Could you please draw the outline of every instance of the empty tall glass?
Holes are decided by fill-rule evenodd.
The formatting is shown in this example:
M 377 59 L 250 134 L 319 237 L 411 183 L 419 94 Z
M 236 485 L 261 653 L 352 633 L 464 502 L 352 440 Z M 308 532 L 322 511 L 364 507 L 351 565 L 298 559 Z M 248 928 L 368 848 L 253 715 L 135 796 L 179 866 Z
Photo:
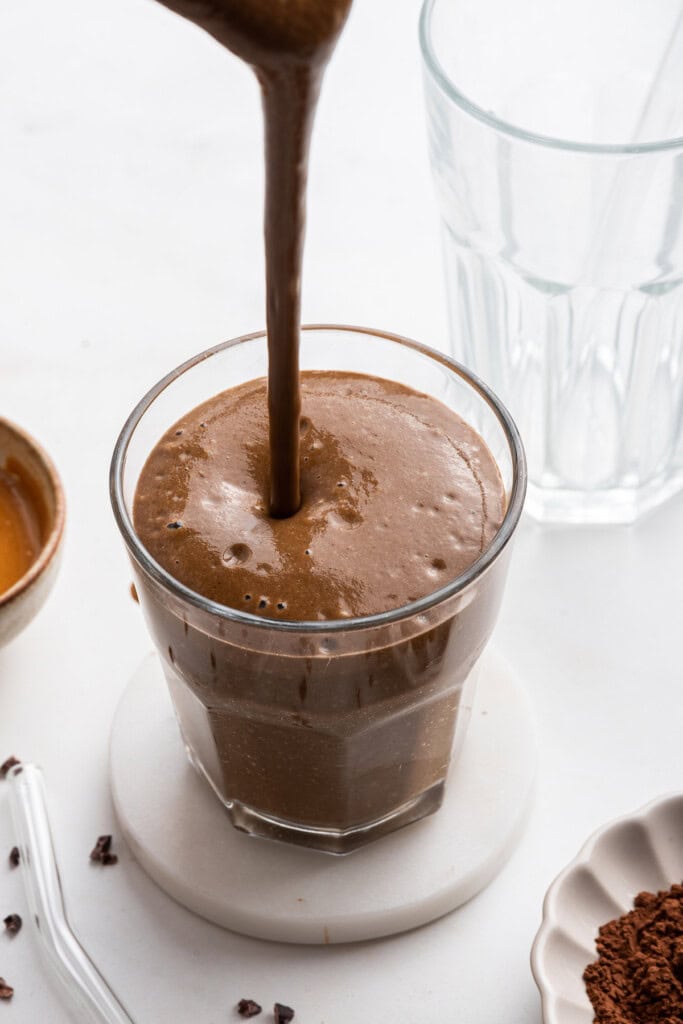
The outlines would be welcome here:
M 683 9 L 679 0 L 660 0 L 654 5 L 637 0 L 516 0 L 425 0 L 421 23 L 430 150 L 442 219 L 453 354 L 491 383 L 512 411 L 526 444 L 530 483 L 527 509 L 547 521 L 628 522 L 683 487 Z

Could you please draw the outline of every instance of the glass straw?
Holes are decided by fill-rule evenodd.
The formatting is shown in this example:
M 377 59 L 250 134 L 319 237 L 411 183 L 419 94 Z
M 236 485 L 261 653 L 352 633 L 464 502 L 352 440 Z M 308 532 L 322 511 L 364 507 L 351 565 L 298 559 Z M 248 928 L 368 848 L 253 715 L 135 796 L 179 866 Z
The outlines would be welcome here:
M 21 868 L 29 911 L 47 964 L 76 1012 L 74 1019 L 92 1024 L 134 1024 L 133 1019 L 125 1009 L 74 935 L 68 923 L 47 810 L 42 772 L 35 764 L 23 763 L 12 768 L 8 775 L 12 815 L 20 853 Z

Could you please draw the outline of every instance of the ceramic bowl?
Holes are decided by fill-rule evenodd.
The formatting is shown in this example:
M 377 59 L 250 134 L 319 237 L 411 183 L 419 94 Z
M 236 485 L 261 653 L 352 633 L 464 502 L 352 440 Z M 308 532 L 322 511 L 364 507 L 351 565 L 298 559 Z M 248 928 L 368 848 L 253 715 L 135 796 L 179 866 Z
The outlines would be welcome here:
M 532 949 L 532 971 L 542 997 L 544 1024 L 593 1024 L 594 1014 L 581 977 L 586 966 L 596 959 L 595 941 L 600 926 L 632 909 L 634 897 L 640 892 L 665 890 L 683 881 L 683 793 L 658 799 L 633 814 L 609 823 L 591 837 L 576 857 L 551 885 L 544 901 L 543 920 Z
M 0 648 L 15 637 L 32 619 L 41 607 L 52 587 L 57 574 L 65 517 L 65 506 L 62 486 L 56 470 L 48 455 L 31 437 L 11 422 L 0 418 L 0 469 L 18 463 L 41 505 L 42 546 L 38 557 L 23 576 L 11 587 L 0 594 Z

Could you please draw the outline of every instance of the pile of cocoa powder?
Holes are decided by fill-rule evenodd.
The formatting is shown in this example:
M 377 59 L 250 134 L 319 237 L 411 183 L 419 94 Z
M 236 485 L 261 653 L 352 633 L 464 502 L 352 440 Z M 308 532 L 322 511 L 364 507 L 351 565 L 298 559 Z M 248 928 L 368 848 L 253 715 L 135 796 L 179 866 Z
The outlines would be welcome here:
M 683 1020 L 683 883 L 656 894 L 641 892 L 636 898 L 631 912 L 602 926 L 596 943 L 599 959 L 584 970 L 584 981 L 595 1012 L 595 1024 L 681 1024 Z

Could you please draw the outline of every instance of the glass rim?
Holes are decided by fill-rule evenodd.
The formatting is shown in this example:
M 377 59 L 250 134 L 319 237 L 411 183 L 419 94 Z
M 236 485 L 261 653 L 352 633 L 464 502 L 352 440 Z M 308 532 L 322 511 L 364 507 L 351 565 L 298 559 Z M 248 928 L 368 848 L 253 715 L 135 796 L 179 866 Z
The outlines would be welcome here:
M 620 143 L 589 143 L 533 132 L 497 117 L 479 106 L 459 90 L 440 62 L 433 44 L 431 19 L 438 0 L 423 0 L 419 21 L 419 40 L 425 66 L 443 93 L 466 113 L 490 127 L 519 140 L 547 148 L 594 155 L 641 155 L 663 152 L 683 148 L 683 137 L 679 136 L 639 143 L 634 142 Z
M 301 332 L 340 331 L 381 338 L 408 348 L 441 364 L 466 383 L 484 400 L 500 424 L 510 451 L 512 467 L 512 481 L 507 508 L 502 523 L 490 544 L 468 568 L 442 587 L 409 604 L 368 616 L 326 620 L 275 620 L 239 610 L 208 599 L 177 580 L 154 559 L 138 538 L 123 495 L 123 476 L 128 448 L 136 428 L 154 401 L 183 374 L 212 356 L 243 343 L 266 338 L 266 331 L 257 331 L 218 344 L 188 359 L 173 369 L 147 391 L 128 417 L 116 441 L 110 466 L 109 481 L 110 498 L 115 520 L 130 553 L 149 576 L 176 597 L 209 614 L 243 625 L 271 631 L 318 635 L 381 627 L 419 615 L 461 592 L 484 573 L 501 553 L 511 538 L 520 518 L 525 498 L 527 478 L 525 454 L 518 429 L 506 407 L 482 381 L 459 363 L 434 349 L 399 335 L 371 328 L 331 324 L 308 324 L 301 327 Z

